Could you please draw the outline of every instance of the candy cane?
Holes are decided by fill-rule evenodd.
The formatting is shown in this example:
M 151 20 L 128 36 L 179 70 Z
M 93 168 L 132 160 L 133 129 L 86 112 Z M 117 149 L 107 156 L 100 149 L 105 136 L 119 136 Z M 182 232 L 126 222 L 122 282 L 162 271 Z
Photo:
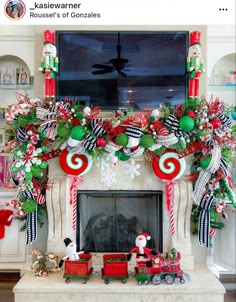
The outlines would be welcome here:
M 70 189 L 70 204 L 71 204 L 73 208 L 72 209 L 72 230 L 76 230 L 77 211 L 77 192 L 78 184 L 83 181 L 83 177 L 78 176 L 76 177 L 72 176 L 73 178 Z M 67 176 L 71 177 L 70 175 Z

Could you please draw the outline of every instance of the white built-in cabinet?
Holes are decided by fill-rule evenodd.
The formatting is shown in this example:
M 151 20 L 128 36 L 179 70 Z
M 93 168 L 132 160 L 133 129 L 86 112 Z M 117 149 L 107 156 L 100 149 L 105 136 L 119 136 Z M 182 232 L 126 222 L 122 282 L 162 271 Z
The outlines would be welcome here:
M 236 71 L 236 52 L 235 47 L 236 43 L 235 38 L 235 27 L 227 25 L 225 26 L 209 26 L 208 29 L 207 69 L 208 83 L 208 100 L 212 95 L 215 99 L 217 97 L 232 106 L 236 106 L 236 86 L 225 86 L 225 74 L 232 70 Z M 211 252 L 213 257 L 212 262 L 226 269 L 235 273 L 236 271 L 236 246 L 235 242 L 236 234 L 236 220 L 235 209 L 231 206 L 229 206 L 226 211 L 228 218 L 226 221 L 221 221 L 225 223 L 225 228 L 222 230 L 217 232 Z M 236 175 L 233 176 L 234 191 L 236 186 L 235 179 Z M 234 152 L 233 158 L 235 166 L 236 158 L 236 156 Z M 235 170 L 236 167 L 233 167 L 232 172 L 235 174 Z
M 1 72 L 5 72 L 9 68 L 12 77 L 18 76 L 13 74 L 13 70 L 17 68 L 17 72 L 23 68 L 26 72 L 28 77 L 28 80 L 24 85 L 17 81 L 6 84 L 1 80 L 0 83 L 0 108 L 5 108 L 12 104 L 16 103 L 16 93 L 27 94 L 31 97 L 34 97 L 33 81 L 34 75 L 34 26 L 1 26 L 0 37 L 0 68 Z M 0 270 L 20 270 L 23 272 L 27 258 L 27 250 L 25 236 L 25 232 L 20 231 L 23 223 L 17 219 L 14 219 L 10 227 L 5 227 L 6 230 L 4 239 L 0 240 Z M 16 195 L 16 188 L 8 188 L 4 186 L 0 186 L 0 209 L 6 208 L 6 203 L 13 199 Z M 0 133 L 3 133 L 5 126 L 5 120 L 0 119 Z M 12 155 L 6 154 L 5 157 L 8 158 Z M 4 147 L 0 146 L 0 152 Z M 2 157 L 4 154 L 0 153 Z

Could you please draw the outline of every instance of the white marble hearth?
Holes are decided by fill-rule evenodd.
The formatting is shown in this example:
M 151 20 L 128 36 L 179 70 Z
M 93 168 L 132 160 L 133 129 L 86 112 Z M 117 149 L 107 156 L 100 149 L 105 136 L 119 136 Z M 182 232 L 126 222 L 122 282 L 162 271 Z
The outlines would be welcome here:
M 81 280 L 72 280 L 68 285 L 63 277 L 63 272 L 59 271 L 52 273 L 47 277 L 41 278 L 35 277 L 32 271 L 27 272 L 14 288 L 15 302 L 30 302 L 34 301 L 41 302 L 63 302 L 67 301 L 80 302 L 132 302 L 178 302 L 224 302 L 224 288 L 219 281 L 210 271 L 204 270 L 186 271 L 191 277 L 190 281 L 186 280 L 185 284 L 180 284 L 177 279 L 173 285 L 168 285 L 163 283 L 159 285 L 146 285 L 138 286 L 134 277 L 130 277 L 125 285 L 118 280 L 113 280 L 107 286 L 97 272 L 88 280 L 86 284 L 82 284 Z

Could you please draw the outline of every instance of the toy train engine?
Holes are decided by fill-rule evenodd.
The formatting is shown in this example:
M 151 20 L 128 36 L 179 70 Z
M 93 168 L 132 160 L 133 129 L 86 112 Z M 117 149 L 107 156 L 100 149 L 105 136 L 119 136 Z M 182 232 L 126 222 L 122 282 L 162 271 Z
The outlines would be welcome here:
M 176 278 L 180 278 L 180 283 L 186 283 L 183 277 L 183 273 L 180 267 L 180 257 L 181 259 L 180 253 L 175 251 L 172 255 L 168 254 L 165 257 L 160 254 L 156 255 L 149 255 L 149 258 L 145 261 L 137 261 L 137 267 L 135 267 L 135 276 L 137 281 L 139 285 L 143 284 L 147 284 L 150 282 L 155 285 L 157 285 L 164 281 L 168 284 L 172 284 Z

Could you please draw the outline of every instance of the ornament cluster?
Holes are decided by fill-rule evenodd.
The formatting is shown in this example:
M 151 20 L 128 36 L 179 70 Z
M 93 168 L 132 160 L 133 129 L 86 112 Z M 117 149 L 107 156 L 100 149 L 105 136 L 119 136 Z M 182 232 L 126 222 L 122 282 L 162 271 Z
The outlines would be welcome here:
M 114 169 L 117 162 L 131 160 L 127 164 L 126 171 L 131 179 L 140 175 L 139 166 L 134 160 L 142 158 L 151 163 L 154 173 L 162 180 L 175 181 L 184 174 L 186 163 L 184 158 L 192 153 L 192 174 L 188 178 L 195 183 L 193 198 L 196 204 L 192 215 L 201 214 L 200 205 L 205 193 L 212 197 L 210 207 L 214 215 L 224 218 L 220 209 L 222 204 L 229 201 L 235 206 L 229 165 L 232 159 L 232 152 L 235 148 L 235 133 L 231 129 L 232 124 L 230 108 L 223 102 L 218 99 L 207 100 L 198 98 L 191 98 L 172 108 L 161 106 L 152 111 L 134 112 L 129 113 L 125 110 L 118 110 L 109 118 L 102 118 L 99 107 L 84 107 L 77 102 L 67 99 L 63 102 L 52 102 L 45 100 L 31 99 L 27 96 L 18 95 L 18 103 L 12 106 L 6 114 L 8 141 L 6 145 L 6 150 L 13 153 L 12 171 L 14 180 L 18 187 L 18 193 L 15 199 L 8 203 L 17 209 L 17 216 L 25 218 L 45 206 L 45 190 L 50 187 L 47 178 L 46 170 L 49 159 L 58 156 L 62 170 L 67 174 L 75 177 L 84 175 L 92 168 L 95 160 L 100 163 L 102 180 L 109 186 L 116 181 Z

